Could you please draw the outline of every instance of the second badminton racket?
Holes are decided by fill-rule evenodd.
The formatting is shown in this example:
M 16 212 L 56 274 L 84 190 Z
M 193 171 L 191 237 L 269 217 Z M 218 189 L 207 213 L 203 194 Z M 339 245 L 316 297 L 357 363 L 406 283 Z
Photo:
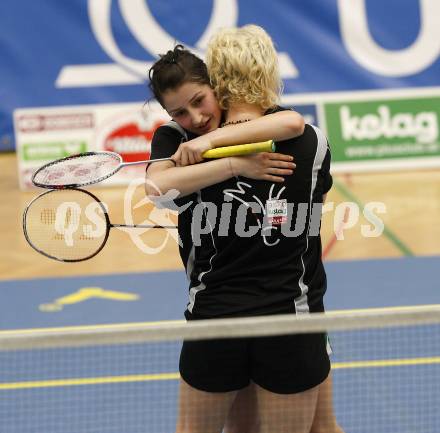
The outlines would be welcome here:
M 100 252 L 107 241 L 111 228 L 141 228 L 146 229 L 155 228 L 176 229 L 176 226 L 149 225 L 128 225 L 111 223 L 105 206 L 96 196 L 88 191 L 77 189 L 57 189 L 44 192 L 31 201 L 26 208 L 23 215 L 23 229 L 26 240 L 36 251 L 49 258 L 66 262 L 76 262 L 90 259 Z

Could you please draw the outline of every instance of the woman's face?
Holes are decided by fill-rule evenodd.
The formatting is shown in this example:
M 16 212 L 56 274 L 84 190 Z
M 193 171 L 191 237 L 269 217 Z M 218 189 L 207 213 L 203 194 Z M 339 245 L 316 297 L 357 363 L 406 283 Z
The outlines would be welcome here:
M 215 97 L 212 89 L 209 85 L 190 82 L 182 84 L 178 89 L 169 90 L 162 95 L 164 106 L 170 116 L 181 126 L 185 129 L 197 135 L 202 135 L 212 131 L 219 127 L 221 119 L 221 110 Z

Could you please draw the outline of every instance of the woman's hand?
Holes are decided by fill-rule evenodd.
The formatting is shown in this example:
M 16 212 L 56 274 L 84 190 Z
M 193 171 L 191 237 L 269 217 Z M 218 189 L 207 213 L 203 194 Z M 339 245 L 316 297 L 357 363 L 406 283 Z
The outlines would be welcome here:
M 178 149 L 172 157 L 172 158 L 178 166 L 185 166 L 195 164 L 203 161 L 203 153 L 212 148 L 211 141 L 202 136 L 201 136 L 194 139 L 180 144 Z
M 230 164 L 233 177 L 234 176 L 240 175 L 245 177 L 279 183 L 284 182 L 283 176 L 291 175 L 296 165 L 293 161 L 293 157 L 286 154 L 261 152 L 253 155 L 234 157 L 230 157 Z

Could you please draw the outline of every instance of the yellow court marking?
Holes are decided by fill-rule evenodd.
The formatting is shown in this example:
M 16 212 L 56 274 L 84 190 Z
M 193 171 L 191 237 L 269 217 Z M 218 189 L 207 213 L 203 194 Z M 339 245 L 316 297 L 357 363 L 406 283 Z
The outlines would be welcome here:
M 54 300 L 53 302 L 42 304 L 38 307 L 41 311 L 50 312 L 58 311 L 62 310 L 65 305 L 77 304 L 94 298 L 110 299 L 116 301 L 136 301 L 141 297 L 137 294 L 133 293 L 122 292 L 111 290 L 106 290 L 100 287 L 83 287 L 76 291 L 60 298 Z
M 138 382 L 158 381 L 167 380 L 176 380 L 180 377 L 179 373 L 163 373 L 159 374 L 130 375 L 120 376 L 101 377 L 93 378 L 81 378 L 61 379 L 38 381 L 19 382 L 11 383 L 0 383 L 0 390 L 8 390 L 25 389 L 49 387 L 61 387 L 86 385 L 109 384 L 121 383 Z
M 384 367 L 407 366 L 421 365 L 436 364 L 440 364 L 440 356 L 438 357 L 433 357 L 401 359 L 376 360 L 362 361 L 344 362 L 332 363 L 332 369 L 343 369 L 366 368 Z
M 173 373 L 145 374 L 88 378 L 81 378 L 59 379 L 36 381 L 0 383 L 0 390 L 9 390 L 56 387 L 62 387 L 88 385 L 113 384 L 118 383 L 145 382 L 171 380 L 178 380 L 181 376 L 177 372 Z M 427 357 L 403 359 L 374 360 L 332 363 L 332 369 L 345 369 L 368 368 L 407 366 L 421 365 L 440 364 L 440 356 L 438 357 Z

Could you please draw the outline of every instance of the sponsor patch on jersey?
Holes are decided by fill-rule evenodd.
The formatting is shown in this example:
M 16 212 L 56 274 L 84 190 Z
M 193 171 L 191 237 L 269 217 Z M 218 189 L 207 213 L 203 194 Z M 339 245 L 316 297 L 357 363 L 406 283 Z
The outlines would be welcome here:
M 266 201 L 266 212 L 268 223 L 272 225 L 280 225 L 287 222 L 287 199 L 272 199 Z

